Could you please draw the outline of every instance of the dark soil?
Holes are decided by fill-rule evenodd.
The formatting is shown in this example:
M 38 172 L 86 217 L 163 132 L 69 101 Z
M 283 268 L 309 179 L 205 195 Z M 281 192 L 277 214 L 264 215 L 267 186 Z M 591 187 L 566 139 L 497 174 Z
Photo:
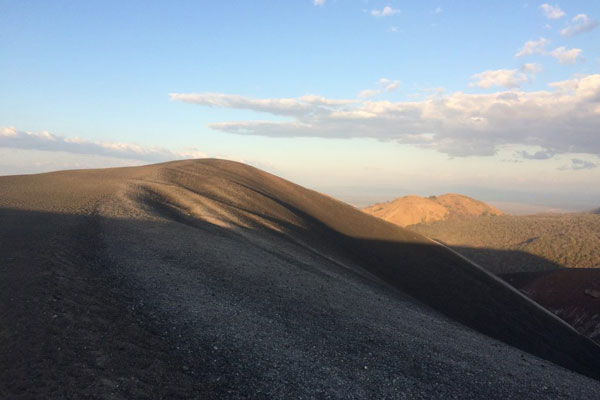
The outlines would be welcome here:
M 0 178 L 0 397 L 9 399 L 66 398 L 128 399 L 133 398 L 444 398 L 476 399 L 483 398 L 594 398 L 600 391 L 599 347 L 501 281 L 444 248 L 420 236 L 362 213 L 354 208 L 242 164 L 215 160 L 200 160 L 133 168 L 82 171 Z

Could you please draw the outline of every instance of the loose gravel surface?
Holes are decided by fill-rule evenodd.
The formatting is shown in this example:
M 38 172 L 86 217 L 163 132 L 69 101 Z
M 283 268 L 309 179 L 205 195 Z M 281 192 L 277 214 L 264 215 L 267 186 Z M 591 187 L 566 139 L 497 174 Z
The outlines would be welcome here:
M 0 398 L 92 398 L 111 399 L 152 398 L 388 398 L 392 399 L 471 398 L 598 398 L 600 382 L 572 370 L 594 377 L 597 346 L 508 288 L 439 246 L 336 201 L 241 164 L 214 160 L 199 160 L 133 168 L 69 172 L 0 178 Z M 547 358 L 573 368 L 569 370 L 543 359 Z

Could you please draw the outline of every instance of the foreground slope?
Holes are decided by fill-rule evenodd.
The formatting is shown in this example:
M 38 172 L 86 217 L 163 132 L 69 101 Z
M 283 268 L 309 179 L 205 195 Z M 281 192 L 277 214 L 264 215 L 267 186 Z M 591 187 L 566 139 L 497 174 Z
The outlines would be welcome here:
M 486 215 L 502 215 L 502 212 L 491 206 L 485 203 L 463 195 L 450 193 L 438 196 L 431 196 L 426 198 L 414 195 L 404 196 L 389 202 L 376 204 L 368 207 L 362 211 L 403 227 L 421 223 L 427 223 L 435 221 L 451 220 Z
M 4 257 L 0 263 L 0 398 L 100 397 L 105 398 L 260 398 L 321 397 L 356 398 L 503 398 L 510 397 L 593 398 L 600 389 L 600 370 L 600 351 L 595 344 L 499 280 L 441 246 L 418 235 L 365 214 L 350 206 L 242 164 L 218 160 L 192 160 L 142 167 L 68 172 L 0 178 L 0 250 Z

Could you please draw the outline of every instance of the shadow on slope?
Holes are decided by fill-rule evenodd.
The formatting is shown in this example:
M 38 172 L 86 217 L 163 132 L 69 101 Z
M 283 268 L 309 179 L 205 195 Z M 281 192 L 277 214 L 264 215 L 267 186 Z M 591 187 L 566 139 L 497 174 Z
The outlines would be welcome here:
M 173 353 L 173 348 L 140 310 L 136 299 L 122 280 L 109 268 L 103 256 L 99 217 L 0 208 L 0 322 L 0 398 L 12 399 L 49 398 L 112 398 L 118 393 L 126 393 L 126 398 L 188 398 L 201 387 L 194 376 L 181 369 L 181 362 Z
M 565 266 L 541 256 L 520 250 L 516 250 L 494 249 L 478 247 L 451 245 L 447 244 L 440 240 L 434 238 L 434 240 L 451 248 L 478 264 L 484 266 L 487 270 L 500 276 L 513 271 L 519 273 L 524 267 L 529 271 L 551 271 L 566 268 Z
M 162 166 L 157 177 L 135 179 L 129 199 L 114 196 L 111 207 L 121 207 L 120 201 L 132 202 L 133 214 L 109 208 L 106 213 L 87 216 L 1 209 L 0 246 L 7 259 L 1 270 L 2 319 L 10 322 L 2 330 L 2 365 L 15 365 L 14 369 L 3 369 L 1 380 L 25 392 L 41 381 L 54 390 L 55 397 L 70 397 L 81 393 L 81 383 L 89 383 L 89 394 L 127 393 L 129 398 L 160 391 L 156 396 L 174 397 L 193 391 L 224 396 L 233 391 L 240 397 L 249 397 L 268 387 L 272 396 L 290 393 L 285 387 L 301 387 L 295 393 L 314 393 L 314 387 L 340 391 L 336 396 L 366 390 L 361 397 L 380 397 L 389 389 L 403 388 L 405 395 L 419 381 L 421 393 L 438 394 L 430 383 L 437 382 L 450 387 L 457 382 L 471 393 L 483 394 L 482 385 L 490 379 L 499 384 L 506 368 L 522 371 L 511 391 L 530 390 L 526 370 L 510 348 L 494 349 L 490 342 L 418 305 L 409 296 L 467 326 L 543 358 L 597 379 L 600 369 L 600 352 L 596 345 L 498 279 L 438 245 L 418 235 L 373 218 L 349 206 L 247 166 L 213 160 L 173 163 Z M 147 211 L 148 218 L 133 218 L 141 208 Z M 465 379 L 465 372 L 475 374 L 477 379 Z M 365 360 L 372 360 L 367 372 Z M 156 380 L 164 382 L 157 390 Z
M 283 234 L 265 229 L 264 251 L 274 253 L 283 265 L 297 267 L 302 274 L 314 277 L 313 281 L 300 280 L 297 271 L 266 264 L 252 253 L 260 243 L 246 241 L 244 233 L 183 215 L 169 205 L 147 203 L 170 220 L 205 233 L 214 252 L 189 253 L 167 237 L 174 223 L 0 209 L 0 250 L 4 256 L 0 270 L 1 365 L 0 394 L 11 398 L 100 396 L 109 397 L 119 393 L 131 398 L 157 397 L 186 398 L 195 392 L 210 398 L 253 395 L 267 388 L 279 388 L 286 373 L 285 393 L 306 393 L 293 385 L 328 387 L 341 378 L 350 392 L 365 390 L 364 396 L 379 395 L 400 376 L 418 380 L 426 387 L 443 375 L 456 384 L 463 372 L 455 363 L 461 361 L 454 350 L 437 347 L 445 343 L 472 351 L 462 335 L 443 339 L 444 331 L 418 332 L 423 326 L 388 326 L 385 332 L 363 316 L 381 314 L 380 320 L 392 321 L 393 311 L 361 303 L 361 292 L 353 293 L 348 286 L 346 297 L 337 300 L 348 307 L 332 307 L 328 294 L 335 274 L 359 281 L 382 296 L 412 302 L 395 287 L 472 328 L 588 376 L 598 378 L 598 348 L 485 273 L 470 266 L 440 246 L 359 239 L 337 234 L 312 219 L 307 230 L 289 224 Z M 288 254 L 270 248 L 272 234 L 314 255 L 321 262 L 305 263 L 299 252 Z M 141 235 L 130 243 L 117 236 L 123 253 L 105 253 L 106 233 L 129 230 Z M 198 311 L 189 315 L 177 307 L 161 311 L 153 302 L 176 303 L 179 296 L 190 296 Z M 199 271 L 205 291 L 185 293 L 186 270 Z M 140 240 L 146 232 L 155 232 L 166 244 L 156 253 L 148 252 L 153 243 Z M 413 348 L 406 336 L 440 337 L 440 341 Z M 495 358 L 488 365 L 467 365 L 490 379 L 491 368 L 503 360 Z M 251 256 L 243 270 L 228 268 L 229 258 Z M 461 381 L 473 394 L 481 390 L 480 378 Z M 335 263 L 327 254 L 338 260 L 353 259 L 362 270 L 353 270 L 344 262 Z M 273 321 L 285 327 L 285 334 L 271 335 Z M 247 325 L 258 324 L 266 337 L 256 337 Z M 129 246 L 139 246 L 135 259 L 128 258 Z M 218 243 L 226 239 L 235 247 L 219 247 Z M 333 374 L 323 363 L 341 368 Z M 181 322 L 173 323 L 173 314 L 181 314 Z M 287 374 L 297 374 L 300 378 L 291 380 Z M 110 226 L 112 231 L 102 231 L 101 226 Z M 364 372 L 365 362 L 373 370 Z M 429 394 L 439 396 L 438 387 Z
M 600 269 L 594 268 L 569 268 L 542 257 L 519 250 L 504 250 L 458 246 L 447 246 L 487 269 L 488 265 L 494 265 L 494 269 L 501 271 L 519 271 L 525 266 L 528 272 L 497 273 L 498 276 L 539 304 L 553 313 L 572 326 L 578 331 L 596 342 L 600 344 Z
M 526 293 L 530 297 L 543 306 L 550 310 L 573 326 L 579 331 L 597 342 L 600 342 L 600 269 L 577 269 L 571 268 L 552 271 L 528 272 L 508 274 L 501 275 L 507 282 Z
M 326 242 L 334 244 L 346 254 L 350 255 L 368 272 L 435 309 L 474 329 L 526 351 L 594 378 L 600 378 L 600 348 L 588 339 L 576 332 L 573 328 L 490 273 L 465 261 L 441 246 L 418 243 L 371 240 L 351 237 L 335 232 L 335 238 L 329 235 Z M 316 225 L 311 231 L 328 231 L 329 227 L 322 224 L 300 210 L 275 198 L 270 198 Z M 526 253 L 527 260 L 537 264 L 548 265 L 548 260 Z M 499 250 L 481 249 L 498 257 L 506 257 L 506 252 Z M 552 268 L 560 267 L 553 263 Z

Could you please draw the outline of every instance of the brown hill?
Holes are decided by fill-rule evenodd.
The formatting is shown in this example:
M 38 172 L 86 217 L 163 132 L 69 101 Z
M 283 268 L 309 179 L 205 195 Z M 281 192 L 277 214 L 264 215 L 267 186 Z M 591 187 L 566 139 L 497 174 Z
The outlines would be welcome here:
M 470 217 L 486 215 L 501 215 L 502 212 L 493 207 L 482 202 L 463 195 L 455 194 L 444 194 L 446 195 L 432 196 L 427 198 L 411 195 L 398 198 L 390 202 L 376 204 L 364 209 L 365 212 L 400 226 L 404 227 L 417 224 L 449 219 Z
M 455 194 L 445 194 L 433 198 L 437 203 L 445 207 L 449 210 L 449 217 L 455 217 L 462 218 L 466 217 L 489 216 L 502 215 L 501 211 L 481 201 L 463 195 Z
M 223 160 L 190 160 L 140 167 L 65 172 L 0 178 L 0 398 L 482 398 L 594 398 L 600 390 L 600 347 L 499 279 L 451 251 L 419 235 L 366 214 L 350 206 L 251 167 Z
M 449 213 L 448 209 L 432 200 L 418 196 L 412 195 L 399 198 L 387 203 L 380 203 L 368 207 L 363 210 L 367 213 L 387 221 L 403 227 L 423 222 L 428 222 L 446 219 Z

